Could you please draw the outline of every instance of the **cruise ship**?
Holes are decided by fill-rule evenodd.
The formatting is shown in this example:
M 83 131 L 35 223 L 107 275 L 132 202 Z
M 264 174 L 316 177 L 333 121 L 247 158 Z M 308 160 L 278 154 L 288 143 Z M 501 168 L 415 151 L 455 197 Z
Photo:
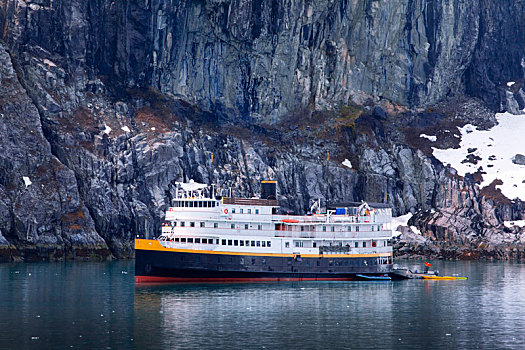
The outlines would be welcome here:
M 177 193 L 166 213 L 161 235 L 154 239 L 135 239 L 135 283 L 280 281 L 387 279 L 392 271 L 391 221 L 392 215 L 391 208 L 383 204 L 345 203 L 322 207 L 320 201 L 314 201 L 307 215 L 286 215 L 280 211 L 276 193 L 276 181 L 261 181 L 262 195 L 257 198 L 236 198 L 231 195 L 227 196 L 216 196 L 214 187 L 192 182 L 177 184 Z

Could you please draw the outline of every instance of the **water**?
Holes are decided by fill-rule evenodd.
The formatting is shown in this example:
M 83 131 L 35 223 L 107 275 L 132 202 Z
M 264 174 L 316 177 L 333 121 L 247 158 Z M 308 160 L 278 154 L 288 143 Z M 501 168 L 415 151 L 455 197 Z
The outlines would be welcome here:
M 92 349 L 161 349 L 184 348 L 219 349 L 346 348 L 350 349 L 379 348 L 521 349 L 525 347 L 525 300 L 521 297 L 525 290 L 525 265 L 504 263 L 460 262 L 438 262 L 434 265 L 442 272 L 469 276 L 469 281 L 429 281 L 413 280 L 394 282 L 311 282 L 242 284 L 180 285 L 135 287 L 133 281 L 133 261 L 105 263 L 0 264 L 0 349 L 64 349 L 77 348 Z

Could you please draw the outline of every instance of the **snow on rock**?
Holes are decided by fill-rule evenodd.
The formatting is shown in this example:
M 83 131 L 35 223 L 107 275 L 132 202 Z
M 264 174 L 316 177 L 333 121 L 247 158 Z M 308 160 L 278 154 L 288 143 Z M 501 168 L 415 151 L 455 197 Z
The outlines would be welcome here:
M 151 127 L 151 130 L 154 131 L 157 129 L 155 127 Z
M 516 83 L 514 82 L 507 82 L 507 86 L 510 87 L 511 87 Z
M 123 130 L 125 132 L 130 133 L 131 131 L 129 127 L 128 126 L 124 126 L 120 128 L 122 129 L 120 130 Z
M 478 130 L 473 126 L 468 124 L 459 129 L 462 135 L 459 149 L 441 149 L 433 148 L 433 153 L 435 157 L 445 164 L 449 164 L 456 169 L 462 177 L 467 173 L 475 173 L 481 166 L 484 173 L 481 187 L 485 187 L 497 179 L 501 180 L 504 184 L 495 186 L 507 197 L 511 199 L 519 198 L 525 201 L 525 165 L 513 164 L 513 156 L 519 153 L 525 154 L 525 144 L 523 137 L 525 130 L 525 115 L 514 115 L 506 112 L 495 115 L 499 124 L 488 130 Z
M 420 134 L 420 137 L 425 138 L 433 142 L 436 142 L 437 141 L 437 137 L 435 136 L 431 136 L 424 134 Z
M 32 183 L 29 177 L 25 176 L 23 176 L 23 180 L 24 182 L 26 187 L 30 186 Z
M 352 164 L 351 164 L 350 160 L 346 159 L 342 162 L 342 166 L 343 165 L 351 169 L 352 168 Z
M 514 226 L 525 227 L 525 220 L 516 220 L 512 221 L 504 221 L 504 225 L 509 228 L 512 228 Z
M 109 135 L 109 134 L 112 130 L 108 125 L 104 124 L 105 128 L 103 132 L 108 135 Z
M 401 233 L 398 229 L 399 226 L 408 226 L 408 222 L 412 216 L 414 214 L 410 213 L 409 213 L 404 215 L 396 217 L 393 217 L 391 223 L 392 235 L 396 237 L 402 234 Z

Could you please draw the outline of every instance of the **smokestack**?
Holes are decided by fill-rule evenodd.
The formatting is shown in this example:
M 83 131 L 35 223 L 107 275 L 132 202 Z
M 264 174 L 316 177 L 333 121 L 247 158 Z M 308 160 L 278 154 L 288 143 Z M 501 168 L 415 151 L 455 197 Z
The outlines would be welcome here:
M 277 181 L 261 181 L 261 199 L 277 200 L 276 199 L 276 185 Z

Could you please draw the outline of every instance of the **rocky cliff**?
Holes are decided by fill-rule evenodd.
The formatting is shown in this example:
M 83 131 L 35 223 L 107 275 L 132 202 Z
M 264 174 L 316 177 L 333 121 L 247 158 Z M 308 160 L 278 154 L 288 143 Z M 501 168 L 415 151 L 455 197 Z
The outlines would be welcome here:
M 260 178 L 277 178 L 282 207 L 303 212 L 311 199 L 388 201 L 398 214 L 414 211 L 413 225 L 420 227 L 432 242 L 444 242 L 461 252 L 520 249 L 522 231 L 515 231 L 509 240 L 501 222 L 523 218 L 523 202 L 505 199 L 496 189 L 481 191 L 475 177 L 461 178 L 434 158 L 426 140 L 417 137 L 420 132 L 449 130 L 441 147 L 457 146 L 457 127 L 468 122 L 487 127 L 494 124 L 493 111 L 502 110 L 517 112 L 525 107 L 522 88 L 525 50 L 524 1 L 469 0 L 311 1 L 218 1 L 0 0 L 0 119 L 0 163 L 0 242 L 3 259 L 34 259 L 101 256 L 130 257 L 134 234 L 158 234 L 163 212 L 173 193 L 173 181 L 191 180 L 235 186 L 238 195 L 256 194 Z M 341 164 L 346 158 L 352 162 L 352 170 Z

